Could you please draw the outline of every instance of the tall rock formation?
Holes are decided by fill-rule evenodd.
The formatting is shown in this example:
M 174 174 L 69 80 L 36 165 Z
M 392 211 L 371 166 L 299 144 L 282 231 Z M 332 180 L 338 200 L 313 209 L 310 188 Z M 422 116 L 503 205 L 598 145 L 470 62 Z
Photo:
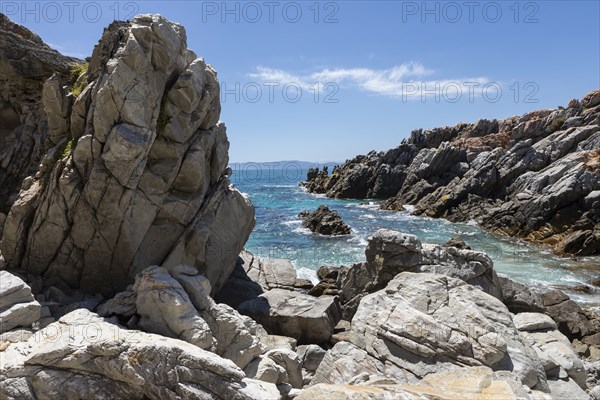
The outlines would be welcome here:
M 209 279 L 214 292 L 218 291 L 233 269 L 238 255 L 254 226 L 254 209 L 249 200 L 230 185 L 227 169 L 229 144 L 224 123 L 219 122 L 220 110 L 219 85 L 216 72 L 186 46 L 186 29 L 157 15 L 142 15 L 129 22 L 114 22 L 106 29 L 89 62 L 73 88 L 65 87 L 59 75 L 54 75 L 43 84 L 42 105 L 47 122 L 40 136 L 53 146 L 44 156 L 37 172 L 23 181 L 20 191 L 10 210 L 3 230 L 2 253 L 9 268 L 19 268 L 36 275 L 59 278 L 71 287 L 110 295 L 125 288 L 135 275 L 149 265 L 159 265 L 167 268 L 181 264 L 194 266 Z

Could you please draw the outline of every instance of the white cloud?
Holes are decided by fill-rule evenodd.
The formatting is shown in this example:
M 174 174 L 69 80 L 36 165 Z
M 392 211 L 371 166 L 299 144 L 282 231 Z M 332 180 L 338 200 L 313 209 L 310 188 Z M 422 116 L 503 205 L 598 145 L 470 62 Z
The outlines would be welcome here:
M 479 96 L 484 85 L 492 83 L 488 78 L 480 77 L 432 79 L 433 71 L 418 63 L 407 63 L 387 69 L 353 68 L 345 68 L 325 69 L 305 74 L 297 74 L 278 69 L 263 67 L 257 67 L 257 71 L 248 75 L 253 78 L 265 82 L 276 82 L 280 84 L 293 83 L 305 88 L 332 83 L 344 88 L 355 88 L 376 95 L 408 99 L 419 100 L 424 96 L 432 96 L 436 94 L 450 98 L 454 98 L 459 91 L 464 96 Z

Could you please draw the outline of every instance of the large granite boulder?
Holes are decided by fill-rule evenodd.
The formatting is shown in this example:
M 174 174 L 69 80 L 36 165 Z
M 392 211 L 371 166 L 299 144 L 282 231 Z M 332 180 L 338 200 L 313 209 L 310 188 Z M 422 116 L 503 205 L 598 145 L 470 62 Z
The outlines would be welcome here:
M 512 320 L 511 314 L 500 300 L 461 280 L 442 275 L 403 272 L 390 281 L 386 288 L 363 298 L 352 321 L 350 339 L 353 344 L 375 358 L 390 363 L 420 379 L 430 374 L 456 369 L 463 366 L 487 366 L 495 370 L 511 371 L 528 387 L 548 391 L 544 369 L 533 348 L 521 338 Z
M 341 318 L 340 306 L 337 297 L 323 296 L 318 298 L 305 294 L 283 289 L 274 289 L 266 292 L 256 299 L 247 301 L 241 304 L 238 309 L 242 313 L 249 316 L 261 324 L 269 333 L 287 336 L 297 339 L 299 344 L 320 344 L 328 342 L 334 331 L 335 326 Z
M 481 289 L 495 297 L 501 298 L 501 293 L 497 276 L 493 268 L 493 261 L 484 253 L 471 250 L 428 244 L 424 244 L 415 236 L 385 229 L 380 229 L 370 238 L 365 252 L 367 261 L 339 271 L 337 283 L 341 290 L 340 298 L 344 308 L 344 318 L 350 320 L 356 309 L 361 298 L 368 294 L 385 287 L 392 278 L 402 272 L 421 272 L 442 274 L 460 279 Z
M 210 296 L 210 284 L 207 278 L 197 274 L 195 268 L 181 265 L 167 270 L 158 266 L 149 267 L 137 276 L 131 291 L 121 292 L 99 309 L 105 315 L 114 315 L 126 317 L 136 314 L 138 318 L 135 326 L 145 331 L 183 340 L 231 360 L 241 368 L 245 368 L 253 359 L 266 351 L 266 347 L 263 343 L 267 338 L 267 334 L 263 328 L 248 317 L 240 314 L 225 304 L 217 304 Z M 133 301 L 132 309 L 127 306 Z
M 35 299 L 29 286 L 20 278 L 6 271 L 0 270 L 0 333 L 6 332 L 19 327 L 29 327 L 41 318 L 41 306 Z
M 516 315 L 513 319 L 515 325 L 519 331 L 521 336 L 530 343 L 538 355 L 544 367 L 547 377 L 557 379 L 571 379 L 577 383 L 581 388 L 585 389 L 587 376 L 582 362 L 573 349 L 570 342 L 563 334 L 558 331 L 556 323 L 547 315 L 536 313 L 521 313 Z
M 234 363 L 186 342 L 140 331 L 127 330 L 107 319 L 103 319 L 86 310 L 76 310 L 35 334 L 28 341 L 10 344 L 0 359 L 0 399 L 62 399 L 66 398 L 143 399 L 212 399 L 235 400 L 280 400 L 280 393 L 274 385 L 249 379 Z
M 111 295 L 124 289 L 148 265 L 174 266 L 184 264 L 195 266 L 210 281 L 213 294 L 220 289 L 234 268 L 238 256 L 254 225 L 254 210 L 249 200 L 229 185 L 227 168 L 229 144 L 224 124 L 219 122 L 220 110 L 219 84 L 214 70 L 187 48 L 185 28 L 158 15 L 141 15 L 128 22 L 114 22 L 105 31 L 91 58 L 88 69 L 83 78 L 82 90 L 75 100 L 64 124 L 54 121 L 52 137 L 59 143 L 48 151 L 37 174 L 25 180 L 7 218 L 3 231 L 2 253 L 10 269 L 17 266 L 32 274 L 59 278 L 71 287 Z M 63 108 L 56 109 L 56 101 L 62 99 L 58 84 L 50 80 L 43 101 L 48 118 L 57 117 Z

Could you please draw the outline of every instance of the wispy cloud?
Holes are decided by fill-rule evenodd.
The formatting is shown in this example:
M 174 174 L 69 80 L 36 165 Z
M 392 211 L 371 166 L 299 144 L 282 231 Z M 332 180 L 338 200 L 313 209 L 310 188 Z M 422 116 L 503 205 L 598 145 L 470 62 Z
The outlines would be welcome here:
M 86 55 L 82 53 L 76 53 L 68 51 L 66 47 L 59 44 L 48 42 L 47 45 L 52 48 L 58 51 L 62 54 L 66 56 L 71 57 L 82 59 L 85 59 Z
M 354 88 L 376 95 L 414 99 L 419 99 L 424 95 L 436 93 L 453 97 L 456 92 L 464 93 L 470 91 L 475 95 L 480 95 L 482 86 L 491 82 L 485 77 L 452 78 L 434 79 L 433 76 L 439 74 L 418 63 L 406 63 L 387 69 L 355 68 L 345 68 L 325 69 L 305 74 L 299 74 L 277 69 L 258 66 L 255 72 L 248 75 L 252 78 L 265 82 L 294 83 L 306 88 L 316 85 L 324 85 L 328 83 L 335 83 L 341 87 Z

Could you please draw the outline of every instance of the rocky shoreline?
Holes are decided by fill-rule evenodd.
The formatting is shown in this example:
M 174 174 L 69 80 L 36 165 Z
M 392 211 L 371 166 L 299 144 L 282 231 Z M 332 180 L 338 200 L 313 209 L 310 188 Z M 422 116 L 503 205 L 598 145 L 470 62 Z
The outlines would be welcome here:
M 48 56 L 39 76 L 28 77 L 0 62 L 0 83 L 5 88 L 17 79 L 31 79 L 30 84 L 15 85 L 2 100 L 1 116 L 9 116 L 1 131 L 0 180 L 3 184 L 0 196 L 0 398 L 10 400 L 62 399 L 66 398 L 242 400 L 460 399 L 481 398 L 524 399 L 600 399 L 600 319 L 557 290 L 543 293 L 496 274 L 491 258 L 456 239 L 443 246 L 422 243 L 415 235 L 380 229 L 369 238 L 364 262 L 349 266 L 321 267 L 317 286 L 300 278 L 289 260 L 262 259 L 242 250 L 254 225 L 254 209 L 249 199 L 229 184 L 227 129 L 220 119 L 219 86 L 215 70 L 187 48 L 185 28 L 158 15 L 141 15 L 128 22 L 116 22 L 107 27 L 86 66 L 51 51 L 32 33 L 0 16 L 0 54 L 10 62 L 36 48 Z M 334 233 L 350 229 L 323 209 L 315 222 Z
M 402 210 L 404 205 L 414 205 L 416 215 L 447 219 L 453 222 L 467 222 L 473 220 L 486 229 L 502 235 L 522 237 L 530 241 L 547 244 L 558 254 L 586 256 L 600 254 L 600 90 L 595 90 L 580 100 L 573 99 L 566 108 L 536 111 L 502 120 L 480 120 L 473 124 L 461 123 L 455 126 L 415 131 L 395 149 L 358 156 L 329 171 L 312 169 L 303 184 L 309 192 L 323 194 L 334 198 L 383 199 L 382 208 L 389 210 Z

